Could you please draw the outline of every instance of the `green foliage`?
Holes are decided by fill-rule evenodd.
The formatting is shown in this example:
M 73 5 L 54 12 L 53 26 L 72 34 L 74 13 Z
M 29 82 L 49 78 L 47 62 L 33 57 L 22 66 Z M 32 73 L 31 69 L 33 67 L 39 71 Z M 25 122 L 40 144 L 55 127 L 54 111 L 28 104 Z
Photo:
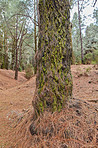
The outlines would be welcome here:
M 20 65 L 18 70 L 21 72 L 22 72 L 22 67 Z
M 97 65 L 98 63 L 98 50 L 94 50 L 93 61 L 94 63 L 95 61 Z
M 85 68 L 86 69 L 82 69 L 79 67 L 75 70 L 78 72 L 76 72 L 78 77 L 85 76 L 89 76 L 90 75 L 91 67 Z
M 78 52 L 74 51 L 74 64 L 79 65 L 81 64 L 81 61 L 80 52 Z
M 85 70 L 86 73 L 90 72 L 91 68 L 92 67 L 90 67 L 86 68 L 86 72 Z
M 34 67 L 33 69 L 32 65 L 28 64 L 26 67 L 25 71 L 26 73 L 25 77 L 28 79 L 30 79 L 34 74 Z
M 33 6 L 34 2 L 30 0 L 26 1 L 20 0 L 0 0 L 0 68 L 7 68 L 5 69 L 11 68 L 12 70 L 16 70 L 15 66 L 20 68 L 17 70 L 21 71 L 27 64 L 28 63 L 32 63 L 32 59 L 34 58 L 34 54 L 33 47 L 34 47 L 33 26 L 34 26 L 32 21 L 31 20 L 31 19 L 33 15 Z M 17 53 L 17 58 L 16 59 L 16 55 Z M 15 64 L 17 63 L 17 65 Z M 17 52 L 16 51 L 17 49 Z M 16 61 L 17 59 L 17 62 Z
M 87 64 L 91 64 L 92 58 L 92 53 L 89 53 L 85 55 L 84 58 L 84 63 Z
M 95 25 L 91 23 L 90 25 L 86 27 L 85 35 L 84 39 L 85 47 L 85 51 L 88 50 L 92 50 L 92 52 L 95 48 L 97 51 L 98 47 L 98 33 L 97 29 L 98 31 L 98 26 Z
M 2 63 L 0 61 L 0 68 L 1 70 L 1 65 Z
M 84 63 L 87 64 L 98 64 L 98 50 L 94 50 L 92 53 L 90 52 L 84 56 Z
M 90 24 L 91 25 L 87 26 L 85 20 L 86 22 L 86 18 L 87 19 L 85 15 L 82 15 L 81 16 L 81 26 L 82 30 L 85 28 L 84 32 L 83 30 L 82 32 L 83 46 L 84 54 L 87 52 L 85 51 L 91 50 L 89 51 L 94 52 L 94 50 L 98 50 L 98 30 L 97 32 L 98 28 L 98 12 L 97 8 L 95 8 L 91 16 L 88 16 L 92 18 L 91 19 L 95 20 L 95 22 Z M 80 46 L 81 47 L 79 34 L 80 30 L 79 29 L 79 25 L 78 14 L 75 12 L 73 16 L 72 23 L 72 37 L 73 49 L 75 57 L 75 63 L 77 64 L 79 63 L 80 65 L 81 54 L 81 50 Z M 80 12 L 83 14 L 83 12 L 86 8 L 85 6 L 86 2 L 88 3 L 86 4 L 90 4 L 89 1 L 85 1 L 81 1 L 79 0 L 80 4 L 83 3 L 85 4 L 80 5 L 82 11 Z M 84 57 L 91 60 L 89 63 L 93 63 L 92 62 L 95 63 L 94 61 L 95 61 L 97 60 L 92 60 L 90 59 L 92 58 L 88 56 L 91 56 L 90 54 L 85 56 L 87 56 L 88 57 Z M 75 5 L 77 2 L 76 0 L 72 0 Z

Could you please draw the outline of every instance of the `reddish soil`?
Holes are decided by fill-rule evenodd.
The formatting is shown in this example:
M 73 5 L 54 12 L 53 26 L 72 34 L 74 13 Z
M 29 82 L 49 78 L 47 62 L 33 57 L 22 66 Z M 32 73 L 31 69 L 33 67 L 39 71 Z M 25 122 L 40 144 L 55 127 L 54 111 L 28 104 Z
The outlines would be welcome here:
M 14 80 L 14 72 L 10 70 L 0 70 L 0 148 L 55 148 L 84 148 L 98 148 L 98 133 L 97 135 L 98 129 L 98 72 L 97 68 L 92 65 L 73 65 L 71 69 L 73 77 L 73 98 L 75 99 L 70 100 L 65 109 L 59 113 L 55 113 L 53 114 L 45 112 L 45 114 L 32 124 L 33 128 L 37 127 L 37 134 L 33 130 L 33 136 L 30 134 L 29 127 L 31 125 L 33 117 L 33 112 L 32 101 L 36 85 L 36 78 L 32 77 L 30 80 L 26 80 L 24 76 L 25 76 L 25 72 L 19 72 L 19 77 L 18 81 Z M 40 119 L 40 124 L 38 123 Z
M 97 100 L 98 102 L 98 71 L 97 67 L 95 67 L 92 65 L 75 65 L 73 66 L 72 67 L 73 83 L 73 97 L 84 100 Z

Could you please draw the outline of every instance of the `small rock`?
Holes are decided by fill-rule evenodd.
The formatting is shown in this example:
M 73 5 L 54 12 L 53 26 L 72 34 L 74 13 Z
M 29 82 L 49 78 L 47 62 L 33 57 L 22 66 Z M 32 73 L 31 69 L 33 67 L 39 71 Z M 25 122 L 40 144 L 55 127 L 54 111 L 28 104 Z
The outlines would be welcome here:
M 11 103 L 10 101 L 10 105 L 13 105 L 12 101 Z
M 28 112 L 28 109 L 24 109 L 21 111 L 25 112 Z
M 81 116 L 81 114 L 80 110 L 76 110 L 76 115 Z
M 95 120 L 94 122 L 95 126 L 97 123 Z
M 98 113 L 98 108 L 96 108 L 95 109 Z

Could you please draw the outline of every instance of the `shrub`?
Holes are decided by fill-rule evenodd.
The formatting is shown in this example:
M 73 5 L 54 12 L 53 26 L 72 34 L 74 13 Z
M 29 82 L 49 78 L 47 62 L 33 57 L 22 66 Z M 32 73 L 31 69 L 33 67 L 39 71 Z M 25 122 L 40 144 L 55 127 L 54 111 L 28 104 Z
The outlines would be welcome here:
M 94 57 L 93 62 L 95 62 L 97 65 L 98 63 L 98 50 L 94 50 L 94 55 L 93 59 Z
M 81 58 L 79 54 L 75 54 L 75 63 L 76 65 L 80 65 L 81 63 Z
M 34 67 L 33 69 L 32 65 L 28 64 L 25 69 L 25 74 L 26 72 L 25 76 L 28 80 L 29 79 L 34 75 Z
M 85 55 L 84 58 L 84 63 L 87 64 L 91 64 L 92 58 L 92 53 L 89 53 Z
M 98 64 L 98 50 L 94 50 L 91 54 L 91 52 L 87 53 L 84 57 L 84 63 L 87 64 Z
M 19 66 L 19 71 L 22 72 L 22 68 L 23 67 Z

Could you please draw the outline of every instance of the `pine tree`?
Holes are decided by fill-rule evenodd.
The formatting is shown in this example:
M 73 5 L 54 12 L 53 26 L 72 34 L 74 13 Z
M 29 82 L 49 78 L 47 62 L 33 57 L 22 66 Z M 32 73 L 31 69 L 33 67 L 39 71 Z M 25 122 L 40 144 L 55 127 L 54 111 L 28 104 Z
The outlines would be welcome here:
M 43 3 L 43 0 L 39 0 L 39 5 L 40 21 L 39 32 L 40 30 L 39 46 L 37 58 L 37 86 L 34 99 L 32 103 L 35 109 L 35 112 L 40 113 L 45 111 L 46 110 L 51 111 L 53 112 L 58 110 L 59 112 L 65 105 L 67 100 L 71 98 L 72 96 L 72 78 L 70 68 L 72 56 L 71 34 L 70 15 L 70 9 L 69 0 L 45 0 Z

